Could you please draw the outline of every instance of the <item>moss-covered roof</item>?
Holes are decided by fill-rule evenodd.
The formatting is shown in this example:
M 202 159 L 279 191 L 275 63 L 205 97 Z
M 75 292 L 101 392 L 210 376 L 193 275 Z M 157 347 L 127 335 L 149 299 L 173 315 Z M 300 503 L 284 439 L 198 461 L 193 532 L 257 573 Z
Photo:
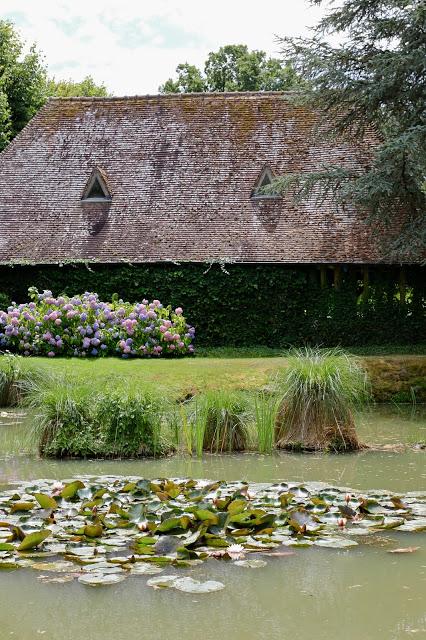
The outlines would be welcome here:
M 316 113 L 294 103 L 289 95 L 278 93 L 216 93 L 114 98 L 51 99 L 0 156 L 0 261 L 48 263 L 75 260 L 96 260 L 101 262 L 192 261 L 217 261 L 308 263 L 373 263 L 382 259 L 365 223 L 363 214 L 350 207 L 338 211 L 328 200 L 319 206 L 314 197 L 296 205 L 290 195 L 277 199 L 252 199 L 251 195 L 261 173 L 267 166 L 275 176 L 297 171 L 311 171 L 329 163 L 361 170 L 368 160 L 368 140 L 361 146 L 344 140 L 331 140 L 320 133 L 323 128 Z M 108 202 L 82 201 L 83 188 L 96 168 L 102 175 L 113 198 Z

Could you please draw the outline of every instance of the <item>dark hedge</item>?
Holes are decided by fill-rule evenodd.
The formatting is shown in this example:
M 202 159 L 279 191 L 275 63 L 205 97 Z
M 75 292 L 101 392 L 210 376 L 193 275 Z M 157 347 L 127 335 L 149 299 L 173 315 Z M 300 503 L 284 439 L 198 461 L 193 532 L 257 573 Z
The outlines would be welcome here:
M 307 266 L 230 264 L 224 267 L 220 265 L 159 263 L 136 265 L 96 265 L 0 266 L 0 308 L 12 300 L 18 303 L 28 300 L 27 288 L 50 289 L 55 295 L 94 290 L 103 299 L 109 299 L 114 293 L 131 302 L 156 298 L 174 306 L 182 306 L 187 320 L 196 327 L 197 344 L 205 346 L 242 346 L 261 345 L 277 347 L 306 343 L 320 345 L 416 344 L 426 341 L 425 303 L 426 289 L 424 269 L 420 267 L 405 267 L 403 279 L 406 295 L 405 303 L 400 302 L 401 274 L 399 267 L 369 267 L 368 292 L 364 290 L 362 269 L 352 266 L 342 268 L 336 286 L 332 268 L 327 268 L 321 280 L 319 267 Z

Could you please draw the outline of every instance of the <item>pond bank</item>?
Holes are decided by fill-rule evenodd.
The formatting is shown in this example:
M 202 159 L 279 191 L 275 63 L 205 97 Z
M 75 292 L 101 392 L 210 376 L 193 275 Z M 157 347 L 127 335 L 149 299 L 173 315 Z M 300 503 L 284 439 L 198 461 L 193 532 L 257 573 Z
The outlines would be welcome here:
M 122 380 L 136 386 L 151 386 L 168 392 L 177 397 L 183 397 L 187 394 L 220 388 L 226 389 L 249 390 L 257 389 L 267 384 L 279 369 L 286 366 L 286 357 L 204 357 L 200 357 L 171 360 L 122 360 L 115 358 L 102 358 L 87 360 L 74 358 L 66 359 L 30 358 L 22 359 L 22 366 L 31 368 L 35 367 L 47 375 L 64 375 L 76 378 L 81 382 L 99 386 L 110 384 L 112 380 Z M 387 355 L 385 356 L 358 356 L 361 362 L 366 368 L 371 378 L 373 397 L 378 402 L 426 402 L 426 355 Z M 2 366 L 2 359 L 0 355 L 0 369 Z

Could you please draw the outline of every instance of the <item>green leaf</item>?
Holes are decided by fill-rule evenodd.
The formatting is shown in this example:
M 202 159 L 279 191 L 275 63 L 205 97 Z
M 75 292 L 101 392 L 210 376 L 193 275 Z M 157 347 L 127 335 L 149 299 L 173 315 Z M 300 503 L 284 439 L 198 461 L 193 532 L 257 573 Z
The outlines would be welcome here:
M 78 490 L 84 488 L 85 486 L 83 482 L 79 480 L 77 480 L 67 484 L 62 490 L 60 494 L 61 497 L 67 500 L 74 497 L 77 493 Z
M 33 549 L 38 546 L 48 537 L 53 533 L 50 529 L 46 529 L 34 532 L 25 536 L 21 543 L 17 548 L 18 551 L 24 551 L 28 550 Z
M 191 522 L 191 519 L 187 516 L 182 516 L 177 518 L 170 518 L 166 519 L 157 527 L 156 531 L 161 532 L 166 532 L 170 531 L 174 529 L 188 529 Z
M 229 503 L 227 510 L 230 515 L 236 515 L 241 513 L 245 509 L 247 505 L 247 501 L 242 499 L 236 499 Z
M 198 520 L 199 520 L 210 525 L 214 525 L 218 523 L 219 520 L 218 515 L 209 510 L 205 509 L 195 510 L 195 514 Z
M 103 528 L 101 524 L 99 523 L 95 523 L 97 524 L 89 524 L 84 527 L 84 536 L 92 538 L 96 538 L 101 536 L 103 532 Z
M 32 502 L 15 502 L 12 506 L 10 510 L 11 515 L 12 514 L 16 512 L 23 511 L 28 511 L 32 510 L 35 506 L 36 505 Z
M 33 494 L 35 498 L 41 507 L 45 509 L 51 509 L 53 510 L 58 508 L 58 504 L 54 498 L 46 494 L 40 493 L 37 493 Z

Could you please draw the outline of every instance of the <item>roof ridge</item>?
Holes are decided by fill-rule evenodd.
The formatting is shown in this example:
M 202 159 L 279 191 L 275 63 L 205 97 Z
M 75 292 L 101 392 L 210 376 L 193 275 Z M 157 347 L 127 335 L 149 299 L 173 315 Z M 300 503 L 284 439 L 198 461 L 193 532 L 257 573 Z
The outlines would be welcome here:
M 182 99 L 198 97 L 203 98 L 209 97 L 226 98 L 232 97 L 236 98 L 247 97 L 261 97 L 294 95 L 301 92 L 296 90 L 289 90 L 285 91 L 262 91 L 208 92 L 167 93 L 149 94 L 141 94 L 117 96 L 73 96 L 67 97 L 55 96 L 49 97 L 49 101 L 115 101 L 124 100 L 153 99 L 180 98 Z

